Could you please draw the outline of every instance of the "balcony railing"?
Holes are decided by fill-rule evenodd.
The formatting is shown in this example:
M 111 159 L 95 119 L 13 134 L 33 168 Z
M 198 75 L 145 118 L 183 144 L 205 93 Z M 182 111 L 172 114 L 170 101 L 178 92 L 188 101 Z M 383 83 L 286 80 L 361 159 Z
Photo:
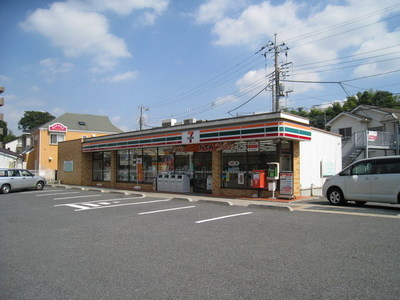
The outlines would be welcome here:
M 356 160 L 361 153 L 368 156 L 368 151 L 374 149 L 378 149 L 393 150 L 398 151 L 397 146 L 397 141 L 398 137 L 388 132 L 372 131 L 360 131 L 355 133 L 350 137 L 346 137 L 342 139 L 342 147 L 343 159 L 342 157 L 343 166 L 346 166 Z
M 349 138 L 343 138 L 342 143 L 343 153 L 347 153 L 346 149 L 350 149 L 355 146 L 358 147 L 372 148 L 381 149 L 396 149 L 396 136 L 388 132 L 370 131 L 360 131 L 355 133 Z

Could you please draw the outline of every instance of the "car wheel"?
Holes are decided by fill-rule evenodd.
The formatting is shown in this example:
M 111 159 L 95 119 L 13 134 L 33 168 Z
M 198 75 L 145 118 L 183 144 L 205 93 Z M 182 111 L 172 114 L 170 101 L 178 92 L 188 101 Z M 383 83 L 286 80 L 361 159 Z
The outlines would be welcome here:
M 7 194 L 9 193 L 11 189 L 10 185 L 6 184 L 4 184 L 1 188 L 1 193 L 3 194 Z
M 42 190 L 44 187 L 44 183 L 41 181 L 39 181 L 36 185 L 36 190 Z
M 365 205 L 367 202 L 365 201 L 355 201 L 356 205 L 361 206 Z
M 341 190 L 338 188 L 332 188 L 328 193 L 328 199 L 331 204 L 336 205 L 343 205 L 347 202 L 346 201 Z

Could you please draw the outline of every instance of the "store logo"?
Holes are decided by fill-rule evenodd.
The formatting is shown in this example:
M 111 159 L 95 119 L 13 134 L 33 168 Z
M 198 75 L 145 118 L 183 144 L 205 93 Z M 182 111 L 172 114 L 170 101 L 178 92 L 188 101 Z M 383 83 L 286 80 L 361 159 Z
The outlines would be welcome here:
M 190 144 L 199 143 L 199 131 L 186 131 L 188 132 L 183 132 L 183 143 L 186 144 Z
M 188 133 L 188 137 L 189 143 L 192 143 L 193 139 L 194 139 L 193 134 L 194 136 L 194 132 L 193 131 L 189 131 Z

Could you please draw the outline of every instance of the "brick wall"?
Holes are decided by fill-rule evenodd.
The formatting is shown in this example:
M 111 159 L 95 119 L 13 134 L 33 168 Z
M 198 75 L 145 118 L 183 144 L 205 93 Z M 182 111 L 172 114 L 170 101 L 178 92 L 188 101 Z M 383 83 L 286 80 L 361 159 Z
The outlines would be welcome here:
M 59 143 L 58 150 L 58 157 L 60 157 L 60 160 L 58 160 L 58 170 L 57 177 L 60 182 L 64 184 L 81 185 L 83 184 L 82 180 L 84 171 L 82 166 L 87 163 L 83 161 L 83 154 L 81 150 L 81 139 L 78 140 L 73 140 Z M 64 161 L 73 161 L 73 172 L 68 172 L 64 170 Z

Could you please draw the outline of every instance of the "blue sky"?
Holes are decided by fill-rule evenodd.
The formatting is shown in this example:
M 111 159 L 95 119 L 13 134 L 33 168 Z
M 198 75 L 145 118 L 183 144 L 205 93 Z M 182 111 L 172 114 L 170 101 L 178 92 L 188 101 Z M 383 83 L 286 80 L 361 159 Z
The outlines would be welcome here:
M 277 44 L 285 43 L 289 50 L 280 54 L 278 63 L 287 63 L 287 79 L 306 82 L 282 82 L 286 91 L 294 90 L 281 99 L 281 106 L 294 108 L 301 107 L 305 108 L 343 100 L 350 95 L 370 89 L 400 93 L 400 5 L 397 0 L 256 1 L 250 0 L 72 0 L 58 2 L 43 0 L 5 0 L 0 3 L 1 48 L 0 53 L 0 84 L 7 90 L 2 94 L 6 103 L 0 110 L 13 133 L 18 134 L 17 124 L 26 110 L 47 111 L 58 117 L 65 112 L 107 115 L 115 125 L 126 131 L 139 129 L 139 105 L 148 108 L 144 113 L 144 128 L 159 127 L 163 119 L 174 118 L 180 121 L 189 118 L 210 120 L 251 113 L 272 111 L 271 90 L 262 91 L 270 82 L 266 75 L 273 71 L 273 56 L 260 49 L 277 36 Z

